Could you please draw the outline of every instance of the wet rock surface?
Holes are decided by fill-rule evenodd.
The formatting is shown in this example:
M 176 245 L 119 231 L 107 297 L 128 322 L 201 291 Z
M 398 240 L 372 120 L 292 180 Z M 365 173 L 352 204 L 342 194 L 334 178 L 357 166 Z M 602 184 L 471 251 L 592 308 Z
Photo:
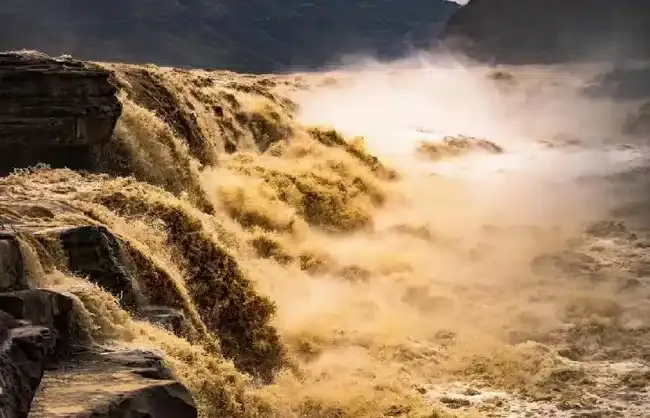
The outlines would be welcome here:
M 86 277 L 92 282 L 99 285 L 117 297 L 124 307 L 137 307 L 139 295 L 135 281 L 125 267 L 119 242 L 117 238 L 104 227 L 100 226 L 84 226 L 60 231 L 59 238 L 66 254 L 70 271 Z
M 186 320 L 183 311 L 164 306 L 148 306 L 140 309 L 141 316 L 152 323 L 160 326 L 180 336 L 184 335 L 186 328 Z
M 83 226 L 71 228 L 60 228 L 46 234 L 60 243 L 66 257 L 68 269 L 75 274 L 86 278 L 91 282 L 99 286 L 116 297 L 121 306 L 133 312 L 134 315 L 170 331 L 179 336 L 184 335 L 187 329 L 186 319 L 178 301 L 178 295 L 159 290 L 154 280 L 158 276 L 150 277 L 152 272 L 144 270 L 143 256 L 128 246 L 104 226 Z M 138 258 L 139 263 L 133 259 Z
M 15 234 L 10 233 L 0 232 L 0 291 L 6 291 L 24 289 L 28 287 L 24 270 L 24 266 L 20 246 Z
M 139 417 L 164 418 L 168 417 L 189 418 L 198 416 L 192 397 L 187 388 L 177 381 L 160 356 L 149 351 L 99 351 L 91 346 L 85 347 L 75 312 L 75 302 L 71 296 L 45 289 L 25 289 L 0 293 L 0 412 L 0 418 L 52 417 L 97 417 L 126 418 Z M 99 277 L 105 279 L 98 285 L 110 287 L 113 273 L 131 283 L 132 277 L 123 265 L 117 239 L 107 228 L 87 227 L 59 230 L 60 236 L 70 255 L 70 266 L 83 269 L 90 279 Z M 141 317 L 175 332 L 184 333 L 185 320 L 182 312 L 163 306 L 143 307 Z M 3 275 L 14 274 L 22 269 L 23 256 L 19 245 L 3 252 Z M 97 269 L 94 263 L 107 264 Z
M 168 418 L 193 418 L 197 416 L 197 411 L 191 396 L 185 387 L 172 379 L 171 372 L 162 365 L 162 358 L 146 351 L 124 351 L 89 354 L 75 359 L 62 368 L 46 372 L 30 413 L 29 418 L 52 417 L 103 417 L 120 418 L 143 417 Z

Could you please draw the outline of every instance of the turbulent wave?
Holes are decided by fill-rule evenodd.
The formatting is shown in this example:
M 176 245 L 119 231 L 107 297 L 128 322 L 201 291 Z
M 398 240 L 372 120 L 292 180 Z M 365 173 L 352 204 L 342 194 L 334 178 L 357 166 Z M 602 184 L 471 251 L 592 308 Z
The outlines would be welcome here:
M 648 152 L 641 137 L 623 136 L 623 125 L 633 104 L 583 98 L 579 92 L 587 73 L 577 68 L 506 68 L 501 71 L 428 60 L 384 65 L 375 64 L 323 74 L 255 76 L 102 63 L 113 72 L 125 110 L 111 144 L 101 156 L 106 175 L 36 167 L 0 179 L 0 188 L 13 204 L 2 208 L 2 215 L 28 226 L 103 224 L 120 236 L 138 269 L 140 285 L 151 302 L 182 308 L 192 325 L 185 340 L 131 316 L 113 296 L 66 272 L 47 236 L 25 239 L 32 269 L 44 270 L 42 285 L 76 294 L 84 336 L 94 343 L 155 348 L 164 352 L 176 373 L 192 388 L 203 416 L 352 417 L 525 416 L 570 416 L 580 410 L 646 416 L 648 383 L 650 239 L 647 214 Z M 418 157 L 419 144 L 444 144 L 443 138 L 484 137 L 497 152 L 481 152 L 433 161 Z

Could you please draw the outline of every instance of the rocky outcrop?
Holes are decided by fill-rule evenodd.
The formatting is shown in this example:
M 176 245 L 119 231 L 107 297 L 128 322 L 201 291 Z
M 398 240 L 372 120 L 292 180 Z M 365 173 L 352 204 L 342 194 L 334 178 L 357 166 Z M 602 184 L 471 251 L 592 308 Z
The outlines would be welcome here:
M 28 287 L 19 241 L 13 233 L 6 233 L 0 232 L 0 292 L 24 289 Z
M 179 336 L 185 335 L 187 328 L 186 323 L 186 319 L 182 311 L 165 306 L 147 306 L 140 309 L 140 315 L 151 323 L 162 327 Z
M 47 372 L 36 396 L 29 417 L 34 418 L 63 418 L 74 417 L 113 418 L 134 418 L 139 417 L 162 418 L 196 418 L 197 410 L 191 395 L 183 385 L 171 379 L 171 372 L 164 367 L 161 358 L 150 352 L 137 351 L 90 354 L 79 357 L 68 363 L 67 367 Z
M 180 336 L 184 336 L 188 326 L 182 310 L 183 306 L 182 297 L 177 289 L 161 286 L 161 283 L 169 283 L 171 279 L 163 277 L 164 272 L 150 270 L 154 267 L 147 264 L 143 255 L 127 245 L 105 227 L 96 225 L 53 229 L 35 235 L 44 243 L 59 242 L 67 263 L 66 267 L 69 271 L 101 287 L 116 297 L 121 306 L 140 318 L 162 327 Z
M 192 397 L 187 388 L 177 381 L 160 356 L 146 351 L 118 351 L 98 353 L 94 347 L 81 345 L 87 342 L 76 320 L 74 300 L 69 296 L 42 288 L 0 292 L 0 418 L 54 417 L 167 418 L 196 418 L 197 410 Z M 103 227 L 88 226 L 79 228 L 69 228 L 58 231 L 62 246 L 69 257 L 71 267 L 113 292 L 117 292 L 134 283 L 133 277 L 124 266 L 121 244 L 116 237 Z M 4 234 L 0 253 L 3 269 L 0 273 L 5 290 L 14 288 L 24 273 L 22 250 L 15 235 Z M 183 313 L 165 306 L 141 306 L 140 316 L 169 329 L 181 333 L 185 330 Z
M 123 307 L 134 308 L 138 306 L 140 296 L 137 287 L 137 283 L 124 266 L 120 244 L 116 237 L 103 226 L 84 226 L 60 231 L 59 238 L 68 260 L 68 267 L 71 272 L 86 277 L 92 282 L 99 285 L 114 295 L 118 297 Z
M 73 309 L 73 303 L 70 297 L 56 292 L 37 289 L 5 293 L 0 293 L 0 310 L 10 315 L 16 319 L 26 321 L 31 324 L 48 328 L 54 334 L 55 347 L 57 354 L 63 354 L 71 348 L 71 337 L 74 332 Z
M 34 394 L 40 382 L 47 364 L 54 360 L 55 356 L 62 356 L 70 341 L 70 329 L 73 323 L 71 318 L 72 308 L 72 300 L 58 293 L 41 290 L 27 290 L 24 291 L 0 294 L 0 389 L 0 417 L 23 418 L 27 417 Z
M 42 162 L 55 167 L 65 167 L 77 169 L 91 169 L 94 164 L 94 155 L 102 145 L 109 141 L 121 112 L 121 105 L 116 96 L 116 88 L 109 80 L 109 72 L 96 66 L 71 59 L 56 59 L 37 53 L 0 53 L 0 152 L 0 174 L 6 174 L 16 168 L 32 166 Z
M 451 47 L 458 48 L 474 59 L 509 64 L 549 64 L 596 60 L 614 61 L 645 60 L 650 59 L 650 2 L 643 0 L 471 0 L 467 5 L 456 12 L 448 22 L 442 39 Z
M 55 339 L 48 328 L 36 326 L 19 326 L 15 323 L 10 325 L 3 323 L 3 339 L 0 348 L 0 386 L 2 390 L 0 394 L 0 418 L 27 418 L 34 394 L 42 378 L 47 359 L 52 354 Z

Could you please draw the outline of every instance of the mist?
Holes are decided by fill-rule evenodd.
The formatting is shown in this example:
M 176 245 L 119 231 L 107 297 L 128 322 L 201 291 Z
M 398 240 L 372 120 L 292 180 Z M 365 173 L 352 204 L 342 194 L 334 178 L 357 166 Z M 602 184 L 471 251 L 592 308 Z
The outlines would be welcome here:
M 315 238 L 338 263 L 355 265 L 370 276 L 359 283 L 342 283 L 339 278 L 321 277 L 292 288 L 291 296 L 271 293 L 290 311 L 278 311 L 289 335 L 308 331 L 328 340 L 327 334 L 355 335 L 367 342 L 353 353 L 338 346 L 318 361 L 318 373 L 359 373 L 340 369 L 346 358 L 362 361 L 364 372 L 376 373 L 380 367 L 373 347 L 395 344 L 404 348 L 410 340 L 427 346 L 442 332 L 451 332 L 457 344 L 445 354 L 448 360 L 436 366 L 399 362 L 414 382 L 433 381 L 458 366 L 474 379 L 480 375 L 466 369 L 479 360 L 489 364 L 488 380 L 494 384 L 537 385 L 557 368 L 570 366 L 553 352 L 559 342 L 549 343 L 571 321 L 567 315 L 578 305 L 588 304 L 580 322 L 609 304 L 636 312 L 624 321 L 643 321 L 638 315 L 642 300 L 619 291 L 623 273 L 596 266 L 619 264 L 616 254 L 629 253 L 631 242 L 619 241 L 611 250 L 591 251 L 599 239 L 584 232 L 599 221 L 613 222 L 616 210 L 649 199 L 636 188 L 628 189 L 615 179 L 648 166 L 650 153 L 641 140 L 623 134 L 623 125 L 633 106 L 609 97 L 594 99 L 583 92 L 606 67 L 580 65 L 487 67 L 448 56 L 423 53 L 405 60 L 385 64 L 365 57 L 331 72 L 302 75 L 309 88 L 292 96 L 299 105 L 298 119 L 301 123 L 334 128 L 397 170 L 401 178 L 389 187 L 387 204 L 374 216 L 374 231 L 333 238 Z M 501 153 L 472 152 L 431 162 L 417 151 L 422 143 L 445 145 L 450 136 L 486 139 L 504 149 Z M 540 274 L 537 265 L 557 253 L 577 257 L 574 266 Z M 534 370 L 516 371 L 522 355 L 538 363 Z M 545 342 L 541 351 L 521 343 Z M 447 393 L 440 382 L 429 393 Z M 645 183 L 633 176 L 627 180 L 637 186 Z M 513 370 L 503 367 L 505 363 L 518 364 Z M 590 275 L 599 270 L 598 281 Z
M 634 104 L 607 96 L 595 98 L 584 91 L 604 69 L 597 65 L 483 67 L 463 57 L 423 53 L 389 64 L 360 56 L 333 70 L 303 74 L 264 76 L 103 63 L 119 82 L 123 113 L 103 162 L 133 174 L 125 177 L 35 167 L 0 179 L 10 203 L 5 213 L 28 220 L 30 226 L 51 229 L 54 221 L 73 225 L 102 224 L 123 242 L 138 269 L 143 292 L 155 305 L 172 303 L 184 312 L 190 334 L 177 335 L 131 315 L 116 296 L 67 271 L 48 244 L 31 243 L 35 269 L 49 267 L 40 286 L 73 293 L 83 308 L 85 328 L 97 343 L 162 350 L 180 379 L 191 389 L 202 416 L 331 418 L 525 416 L 570 417 L 580 413 L 648 417 L 648 393 L 638 390 L 647 383 L 650 305 L 648 155 L 645 137 L 625 134 L 624 126 Z M 174 128 L 192 120 L 192 138 Z
M 533 180 L 553 187 L 542 194 L 545 202 L 564 201 L 566 196 L 547 196 L 549 192 L 574 196 L 574 200 L 581 200 L 586 190 L 603 194 L 597 207 L 609 207 L 604 184 L 590 184 L 591 189 L 578 180 L 585 177 L 609 175 L 634 169 L 645 163 L 647 152 L 643 146 L 623 148 L 624 143 L 642 144 L 641 139 L 623 135 L 623 125 L 634 107 L 629 103 L 606 97 L 595 99 L 584 94 L 585 88 L 607 69 L 599 66 L 504 66 L 498 68 L 466 63 L 452 56 L 421 53 L 400 62 L 382 63 L 364 58 L 349 66 L 323 75 L 325 82 L 318 79 L 310 89 L 296 95 L 300 108 L 299 117 L 302 123 L 331 126 L 350 137 L 361 136 L 370 152 L 399 167 L 406 177 L 427 172 L 468 177 L 480 188 L 487 182 L 503 184 L 499 193 L 512 193 L 513 182 L 526 181 L 529 191 L 542 184 L 530 184 Z M 469 155 L 462 158 L 431 163 L 416 157 L 416 148 L 422 141 L 435 143 L 457 135 L 487 139 L 506 150 L 500 155 Z M 594 210 L 593 201 L 584 204 Z

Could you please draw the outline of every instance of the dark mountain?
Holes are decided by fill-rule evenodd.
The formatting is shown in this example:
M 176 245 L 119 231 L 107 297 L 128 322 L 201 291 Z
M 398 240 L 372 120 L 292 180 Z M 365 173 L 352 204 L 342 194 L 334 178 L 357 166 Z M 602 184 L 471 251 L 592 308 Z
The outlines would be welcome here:
M 459 48 L 475 59 L 510 64 L 550 64 L 582 61 L 603 60 L 615 62 L 650 59 L 650 1 L 646 0 L 471 0 L 469 4 L 456 12 L 449 21 L 444 34 L 444 39 L 448 44 Z
M 165 65 L 220 68 L 251 72 L 265 72 L 282 70 L 291 67 L 309 68 L 320 67 L 337 60 L 343 55 L 361 52 L 370 53 L 382 58 L 396 58 L 413 48 L 427 47 L 439 33 L 448 17 L 459 8 L 456 4 L 442 0 L 288 0 L 35 0 L 3 0 L 0 9 L 0 50 L 36 49 L 49 54 L 70 54 L 82 59 L 124 61 L 139 63 L 149 62 Z

